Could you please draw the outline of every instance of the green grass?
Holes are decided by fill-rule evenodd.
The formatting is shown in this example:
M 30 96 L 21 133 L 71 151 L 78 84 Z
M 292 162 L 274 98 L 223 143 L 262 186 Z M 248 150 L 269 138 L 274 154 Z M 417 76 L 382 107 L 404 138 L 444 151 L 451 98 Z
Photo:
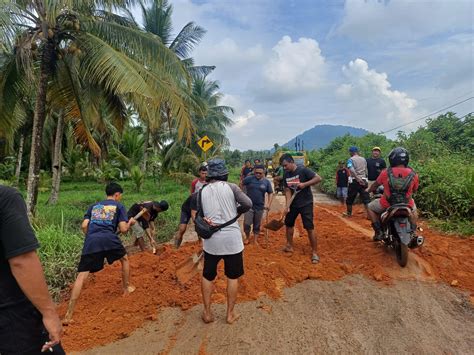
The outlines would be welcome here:
M 80 227 L 85 212 L 90 205 L 105 198 L 105 184 L 93 182 L 62 182 L 58 205 L 51 206 L 46 204 L 50 192 L 40 192 L 38 199 L 37 215 L 33 223 L 36 233 L 41 245 L 39 252 L 44 268 L 46 277 L 52 293 L 57 299 L 62 289 L 73 281 L 76 274 L 76 270 L 83 244 L 83 236 Z M 134 192 L 133 181 L 121 181 L 120 183 L 124 189 L 122 202 L 127 209 L 134 203 L 146 200 L 167 200 L 170 206 L 169 210 L 159 214 L 155 222 L 157 233 L 156 239 L 160 242 L 170 240 L 173 236 L 178 227 L 181 207 L 189 192 L 188 178 L 173 179 L 169 177 L 164 177 L 156 182 L 152 179 L 146 179 L 140 193 Z M 129 238 L 123 236 L 124 244 L 129 243 Z
M 462 219 L 443 220 L 443 219 L 430 218 L 428 221 L 429 225 L 436 229 L 448 234 L 455 234 L 464 237 L 468 238 L 474 236 L 474 223 L 472 220 Z

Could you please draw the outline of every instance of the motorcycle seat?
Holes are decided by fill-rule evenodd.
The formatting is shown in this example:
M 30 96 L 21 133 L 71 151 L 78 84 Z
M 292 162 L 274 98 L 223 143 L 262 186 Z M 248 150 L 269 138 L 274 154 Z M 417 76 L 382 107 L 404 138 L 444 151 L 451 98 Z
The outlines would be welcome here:
M 412 211 L 409 205 L 407 204 L 396 204 L 391 206 L 381 215 L 381 217 L 382 223 L 386 221 L 388 219 L 395 216 L 401 216 L 408 217 L 411 215 Z

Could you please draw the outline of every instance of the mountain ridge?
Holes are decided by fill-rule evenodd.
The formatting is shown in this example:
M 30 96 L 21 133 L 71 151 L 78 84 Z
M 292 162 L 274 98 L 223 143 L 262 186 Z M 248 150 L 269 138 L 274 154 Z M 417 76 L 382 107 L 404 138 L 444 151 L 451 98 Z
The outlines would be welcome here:
M 371 133 L 367 130 L 351 126 L 340 125 L 320 124 L 322 125 L 317 125 L 307 130 L 293 138 L 283 145 L 283 147 L 287 147 L 291 149 L 295 149 L 295 142 L 298 137 L 299 147 L 301 149 L 310 150 L 322 148 L 326 147 L 331 141 L 337 137 L 349 134 L 358 137 Z

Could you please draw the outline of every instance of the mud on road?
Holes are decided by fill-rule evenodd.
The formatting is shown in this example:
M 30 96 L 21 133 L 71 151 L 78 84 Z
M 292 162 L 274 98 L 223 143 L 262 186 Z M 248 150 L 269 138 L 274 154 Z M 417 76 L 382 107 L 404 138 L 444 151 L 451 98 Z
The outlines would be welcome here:
M 310 263 L 310 249 L 299 220 L 293 256 L 280 251 L 284 243 L 284 230 L 270 233 L 268 245 L 247 247 L 245 251 L 246 273 L 242 280 L 237 309 L 243 315 L 236 325 L 228 326 L 223 323 L 224 305 L 216 307 L 218 322 L 204 326 L 200 321 L 200 291 L 198 278 L 183 286 L 178 283 L 174 274 L 175 266 L 200 248 L 196 243 L 184 245 L 178 252 L 167 245 L 161 255 L 139 254 L 131 256 L 132 281 L 138 290 L 126 298 L 120 295 L 120 265 L 109 266 L 88 282 L 78 303 L 73 325 L 67 327 L 63 345 L 69 351 L 81 351 L 94 348 L 90 353 L 173 353 L 276 352 L 382 352 L 467 353 L 474 348 L 474 318 L 472 301 L 474 294 L 474 240 L 441 235 L 424 227 L 427 241 L 423 248 L 411 254 L 408 268 L 400 269 L 392 252 L 370 240 L 370 225 L 360 208 L 349 221 L 340 218 L 341 206 L 316 206 L 315 221 L 321 259 L 317 266 Z M 225 303 L 225 282 L 221 268 L 214 298 L 217 303 Z M 64 315 L 67 299 L 60 307 L 60 313 Z

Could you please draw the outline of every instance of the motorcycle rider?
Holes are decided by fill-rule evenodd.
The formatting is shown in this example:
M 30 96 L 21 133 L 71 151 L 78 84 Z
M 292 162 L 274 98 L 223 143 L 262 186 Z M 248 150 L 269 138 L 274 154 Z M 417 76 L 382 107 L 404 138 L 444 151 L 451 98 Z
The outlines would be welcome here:
M 392 150 L 389 155 L 389 159 L 390 167 L 382 171 L 373 185 L 369 188 L 368 193 L 374 193 L 381 184 L 384 188 L 384 192 L 381 198 L 373 200 L 368 206 L 370 219 L 375 233 L 373 239 L 375 241 L 379 241 L 383 239 L 383 233 L 380 218 L 381 214 L 391 206 L 397 204 L 406 204 L 411 208 L 410 221 L 412 225 L 413 231 L 416 231 L 417 215 L 415 202 L 411 196 L 418 189 L 419 183 L 419 177 L 412 168 L 408 167 L 409 159 L 409 153 L 404 147 L 397 147 Z

